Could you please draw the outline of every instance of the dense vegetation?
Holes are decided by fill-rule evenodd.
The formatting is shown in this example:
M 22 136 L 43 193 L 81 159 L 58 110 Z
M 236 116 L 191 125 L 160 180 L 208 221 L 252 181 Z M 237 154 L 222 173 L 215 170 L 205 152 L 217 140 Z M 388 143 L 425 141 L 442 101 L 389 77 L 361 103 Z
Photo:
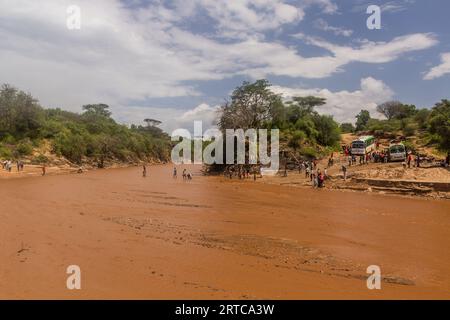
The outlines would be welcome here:
M 325 104 L 325 99 L 314 97 L 295 97 L 290 101 L 284 102 L 279 95 L 274 94 L 270 89 L 270 83 L 266 80 L 259 80 L 253 83 L 245 82 L 232 93 L 230 101 L 221 107 L 218 124 L 220 129 L 236 129 L 240 128 L 245 130 L 251 128 L 280 129 L 280 143 L 281 149 L 288 149 L 298 156 L 314 157 L 339 147 L 340 135 L 340 129 L 338 124 L 330 115 L 319 115 L 313 108 Z
M 312 158 L 321 156 L 339 148 L 340 133 L 369 132 L 379 137 L 394 136 L 401 134 L 407 137 L 419 135 L 423 145 L 435 146 L 445 152 L 450 151 L 450 100 L 442 100 L 431 109 L 421 109 L 395 101 L 386 102 L 377 107 L 377 111 L 384 116 L 385 120 L 373 119 L 368 110 L 362 110 L 356 117 L 355 125 L 351 123 L 338 124 L 331 116 L 319 114 L 314 108 L 326 103 L 325 99 L 311 96 L 307 97 L 295 97 L 290 101 L 283 101 L 281 97 L 270 90 L 270 83 L 266 80 L 259 80 L 253 83 L 245 82 L 233 91 L 230 101 L 221 107 L 217 124 L 220 129 L 245 129 L 253 128 L 280 129 L 280 147 L 296 157 Z M 45 109 L 31 95 L 4 84 L 0 89 L 0 158 L 13 160 L 26 157 L 41 163 L 47 161 L 43 147 L 47 146 L 53 154 L 64 157 L 76 164 L 89 163 L 102 167 L 109 161 L 131 162 L 154 159 L 169 160 L 171 143 L 168 135 L 158 128 L 160 121 L 152 119 L 143 119 L 146 125 L 131 125 L 130 127 L 116 123 L 112 118 L 108 106 L 104 104 L 83 105 L 81 114 L 57 109 Z
M 382 120 L 371 118 L 370 113 L 366 110 L 362 110 L 356 117 L 356 128 L 349 124 L 342 124 L 341 128 L 343 132 L 355 132 L 366 131 L 372 133 L 378 137 L 394 137 L 399 134 L 406 138 L 414 136 L 420 137 L 421 144 L 423 145 L 436 147 L 445 153 L 450 151 L 450 100 L 443 100 L 430 109 L 419 109 L 413 105 L 409 105 L 396 101 L 385 102 L 377 107 L 377 112 L 381 113 L 386 119 Z
M 46 143 L 50 143 L 51 151 L 59 156 L 63 156 L 72 162 L 78 164 L 90 162 L 102 168 L 106 161 L 114 161 L 127 162 L 154 159 L 167 160 L 170 149 L 170 139 L 162 130 L 156 127 L 159 121 L 145 118 L 146 126 L 134 126 L 129 127 L 117 123 L 112 119 L 108 106 L 104 104 L 85 105 L 81 114 L 55 109 L 44 109 L 31 95 L 16 89 L 8 85 L 3 85 L 0 89 L 0 158 L 16 159 L 33 155 L 33 150 L 37 149 Z M 37 162 L 45 162 L 47 157 L 42 154 L 35 155 L 33 159 Z

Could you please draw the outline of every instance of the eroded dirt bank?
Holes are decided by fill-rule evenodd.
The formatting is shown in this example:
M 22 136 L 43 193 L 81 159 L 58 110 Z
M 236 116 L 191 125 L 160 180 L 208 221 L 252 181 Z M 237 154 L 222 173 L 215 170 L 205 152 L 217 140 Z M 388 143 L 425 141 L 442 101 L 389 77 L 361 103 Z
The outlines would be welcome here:
M 140 167 L 89 172 L 81 175 L 51 176 L 0 181 L 0 298 L 294 298 L 450 298 L 450 202 L 445 200 L 413 199 L 381 195 L 300 188 L 218 178 L 196 176 L 189 182 L 171 178 L 171 166 L 151 166 L 146 179 L 141 177 Z M 73 264 L 81 266 L 83 288 L 77 292 L 66 290 L 66 267 Z M 382 291 L 369 291 L 366 286 L 366 268 L 370 265 L 380 265 L 383 276 Z

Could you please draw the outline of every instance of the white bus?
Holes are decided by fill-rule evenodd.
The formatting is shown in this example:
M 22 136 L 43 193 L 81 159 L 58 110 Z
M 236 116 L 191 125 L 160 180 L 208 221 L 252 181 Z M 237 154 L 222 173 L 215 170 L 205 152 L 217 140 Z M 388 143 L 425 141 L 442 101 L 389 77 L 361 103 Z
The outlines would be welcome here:
M 359 139 L 353 141 L 351 145 L 351 151 L 352 155 L 365 155 L 375 150 L 375 138 L 372 136 L 362 136 L 358 138 Z
M 390 162 L 397 161 L 405 161 L 406 159 L 406 149 L 404 144 L 402 143 L 391 143 L 389 147 L 389 160 Z

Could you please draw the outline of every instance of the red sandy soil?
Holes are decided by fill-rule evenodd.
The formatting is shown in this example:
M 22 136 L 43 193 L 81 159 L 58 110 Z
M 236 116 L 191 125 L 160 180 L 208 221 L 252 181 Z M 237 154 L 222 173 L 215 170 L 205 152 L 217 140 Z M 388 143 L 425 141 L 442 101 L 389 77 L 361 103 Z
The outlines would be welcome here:
M 209 299 L 221 298 L 268 299 L 375 299 L 450 298 L 450 201 L 324 190 L 255 183 L 250 179 L 242 181 L 200 176 L 197 168 L 193 181 L 171 178 L 172 166 L 150 166 L 147 178 L 142 178 L 140 168 L 101 170 L 78 174 L 0 180 L 0 298 L 15 299 L 57 298 L 62 299 L 107 298 L 168 299 L 172 298 Z M 382 290 L 368 290 L 366 286 L 366 268 L 370 265 L 380 265 L 383 277 Z M 66 267 L 79 264 L 82 274 L 82 290 L 66 289 Z
M 42 171 L 43 165 L 33 165 L 27 164 L 24 166 L 24 170 L 19 172 L 16 167 L 16 163 L 13 163 L 11 173 L 5 170 L 0 167 L 0 179 L 7 179 L 27 177 L 42 176 Z M 50 175 L 61 174 L 66 174 L 72 172 L 76 172 L 76 169 L 68 166 L 63 167 L 51 166 L 46 166 L 46 174 Z

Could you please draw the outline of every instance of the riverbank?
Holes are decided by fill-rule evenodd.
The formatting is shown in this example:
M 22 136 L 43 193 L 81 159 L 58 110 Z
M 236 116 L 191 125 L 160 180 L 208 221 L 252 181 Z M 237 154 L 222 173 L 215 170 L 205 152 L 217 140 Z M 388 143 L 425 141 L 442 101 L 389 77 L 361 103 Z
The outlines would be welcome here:
M 202 298 L 345 299 L 357 298 L 366 299 L 450 298 L 450 257 L 450 205 L 448 201 L 425 199 L 410 199 L 372 194 L 306 189 L 203 176 L 197 168 L 187 168 L 195 174 L 193 180 L 172 179 L 172 166 L 157 165 L 148 167 L 148 177 L 143 179 L 139 168 L 91 171 L 81 175 L 49 176 L 34 179 L 15 179 L 0 181 L 0 220 L 0 298 L 123 298 L 127 299 Z M 82 289 L 73 291 L 66 288 L 66 267 L 77 264 L 82 270 Z M 382 290 L 368 290 L 366 286 L 368 265 L 379 265 L 383 273 Z
M 326 178 L 324 184 L 324 189 L 334 189 L 344 191 L 399 195 L 413 197 L 425 197 L 439 199 L 450 199 L 450 169 L 446 168 L 430 167 L 432 168 L 423 167 L 419 168 L 415 167 L 408 168 L 404 167 L 402 163 L 381 163 L 357 164 L 351 166 L 340 156 L 335 159 L 335 164 L 329 168 L 323 160 L 318 163 L 317 168 L 323 172 L 326 170 Z M 267 176 L 256 180 L 263 183 L 304 188 L 313 188 L 313 183 L 310 177 L 305 175 L 305 170 L 288 170 L 285 177 L 283 170 L 276 176 Z M 345 165 L 347 169 L 347 178 L 345 181 L 343 176 L 342 165 Z
M 86 173 L 91 171 L 116 169 L 123 168 L 129 168 L 141 166 L 144 163 L 124 163 L 116 162 L 114 163 L 109 163 L 107 168 L 101 168 L 101 169 L 91 165 L 78 166 L 66 164 L 67 165 L 45 165 L 45 176 L 76 174 Z M 0 180 L 3 179 L 26 178 L 29 177 L 39 177 L 43 176 L 43 165 L 26 164 L 23 169 L 19 171 L 16 167 L 12 168 L 11 172 L 5 170 L 0 169 Z M 152 160 L 145 164 L 148 166 L 151 165 L 159 165 L 164 163 Z

